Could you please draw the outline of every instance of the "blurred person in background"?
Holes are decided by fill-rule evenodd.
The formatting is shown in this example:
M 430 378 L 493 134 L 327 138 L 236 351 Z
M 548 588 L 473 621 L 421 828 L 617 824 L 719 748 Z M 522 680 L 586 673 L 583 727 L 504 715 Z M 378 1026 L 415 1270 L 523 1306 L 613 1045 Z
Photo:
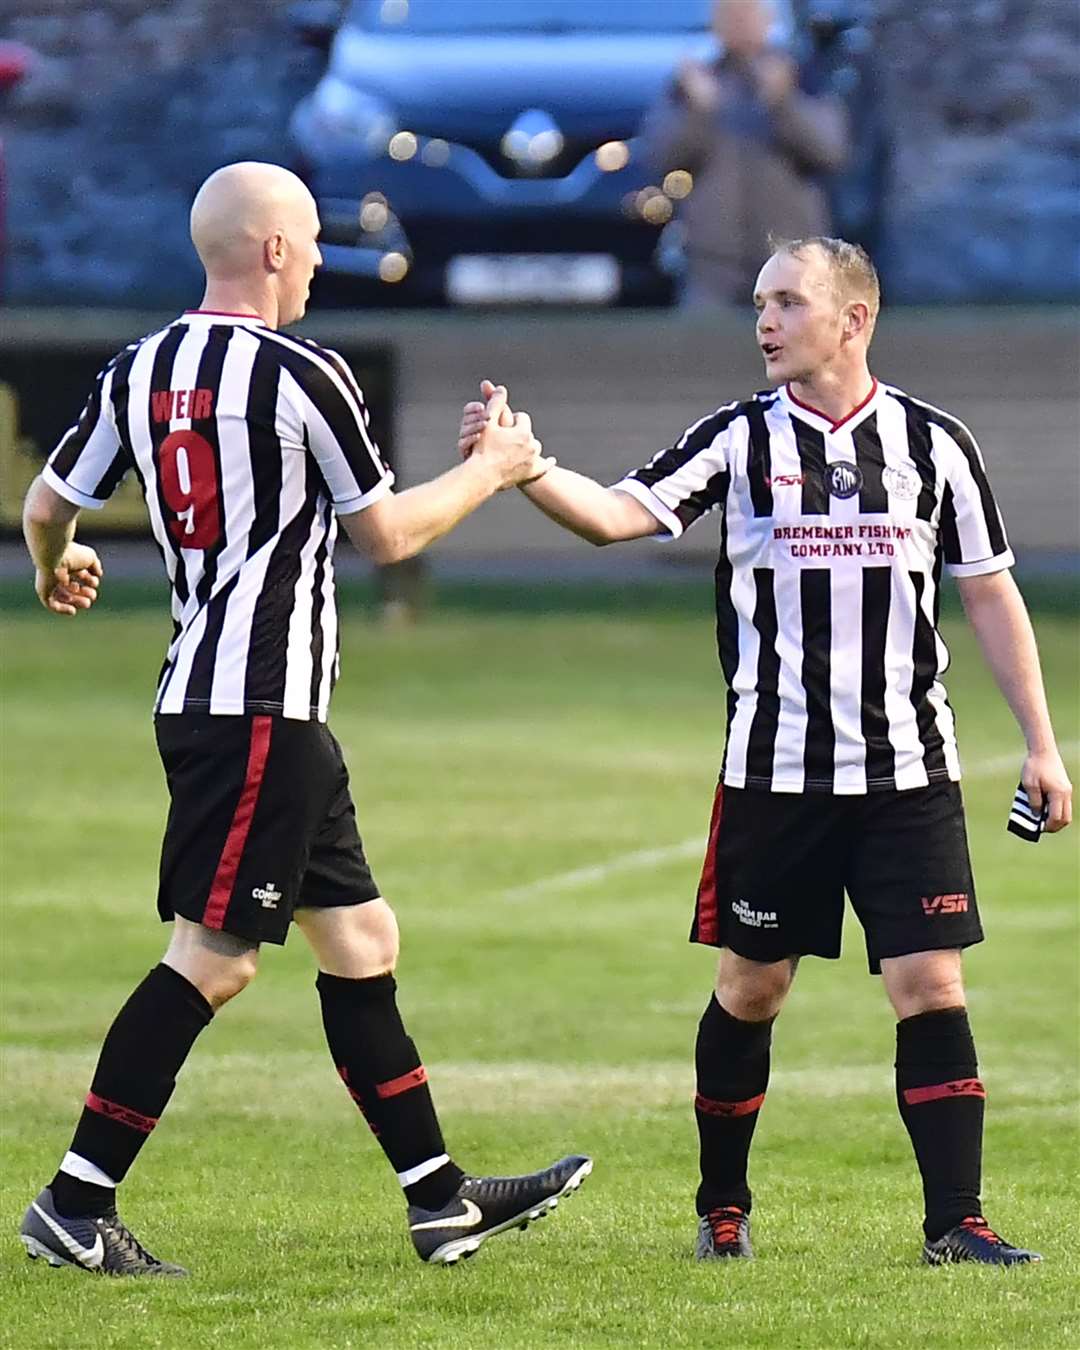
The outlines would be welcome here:
M 370 1126 L 403 1188 L 413 1244 L 422 1261 L 448 1264 L 473 1253 L 487 1238 L 544 1215 L 591 1170 L 591 1160 L 575 1154 L 531 1175 L 495 1178 L 466 1176 L 446 1151 L 422 1062 L 396 1004 L 397 923 L 366 863 L 341 748 L 325 723 L 339 665 L 333 554 L 339 520 L 355 546 L 382 563 L 415 555 L 498 492 L 547 469 L 526 417 L 491 432 L 468 462 L 399 494 L 368 429 L 367 409 L 352 373 L 338 354 L 278 330 L 303 316 L 319 254 L 316 203 L 298 177 L 275 165 L 242 162 L 219 169 L 204 182 L 191 209 L 191 235 L 207 276 L 202 306 L 125 348 L 103 369 L 84 411 L 27 493 L 23 523 L 41 602 L 52 614 L 73 617 L 92 608 L 103 572 L 95 551 L 74 538 L 79 510 L 101 508 L 128 470 L 138 475 L 170 584 L 174 629 L 154 701 L 155 733 L 170 795 L 158 886 L 158 915 L 174 927 L 163 958 L 136 987 L 107 1034 L 75 1134 L 56 1174 L 27 1209 L 19 1234 L 30 1256 L 109 1275 L 184 1275 L 182 1267 L 155 1258 L 116 1214 L 116 1192 L 169 1102 L 180 1068 L 215 1014 L 255 978 L 262 943 L 283 944 L 294 921 L 312 948 L 326 1040 L 338 1073 Z M 500 391 L 490 412 L 495 424 L 507 393 Z
M 597 545 L 652 536 L 674 540 L 714 510 L 720 518 L 716 597 L 718 654 L 728 691 L 726 741 L 690 939 L 719 949 L 716 983 L 697 1030 L 695 1114 L 700 1144 L 697 1257 L 706 1261 L 751 1257 L 748 1162 L 754 1130 L 769 1085 L 772 1032 L 803 956 L 839 957 L 845 891 L 863 927 L 870 973 L 879 974 L 896 1016 L 895 1098 L 923 1181 L 925 1262 L 1018 1265 L 1042 1258 L 1001 1238 L 981 1216 L 981 1167 L 985 1095 L 966 1006 L 961 950 L 983 940 L 969 856 L 954 717 L 941 680 L 949 654 L 937 629 L 941 570 L 953 575 L 970 625 L 1027 744 L 1008 828 L 1032 842 L 1071 823 L 1071 786 L 1054 738 L 1032 625 L 1010 569 L 1014 563 L 977 442 L 957 418 L 873 377 L 867 359 L 881 299 L 878 276 L 866 252 L 846 241 L 822 237 L 778 243 L 755 286 L 756 338 L 771 389 L 726 404 L 692 423 L 677 441 L 611 487 L 556 465 L 521 491 L 558 524 Z M 464 411 L 459 448 L 466 455 L 485 425 L 494 385 Z M 672 716 L 659 690 L 655 716 Z
M 829 233 L 829 206 L 820 178 L 843 169 L 849 154 L 848 118 L 839 99 L 803 92 L 803 75 L 792 56 L 769 40 L 776 17 L 771 0 L 716 0 L 712 25 L 722 53 L 709 64 L 687 59 L 657 104 L 648 112 L 641 128 L 647 157 L 659 178 L 678 168 L 692 173 L 695 187 L 681 209 L 686 231 L 687 271 L 683 298 L 688 305 L 748 304 L 768 235 L 806 237 Z

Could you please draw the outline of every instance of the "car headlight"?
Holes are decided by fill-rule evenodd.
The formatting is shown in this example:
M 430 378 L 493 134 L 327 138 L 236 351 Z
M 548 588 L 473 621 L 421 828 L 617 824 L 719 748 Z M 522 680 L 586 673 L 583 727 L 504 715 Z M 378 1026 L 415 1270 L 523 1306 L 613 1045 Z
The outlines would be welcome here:
M 397 124 L 393 111 L 382 99 L 358 90 L 333 76 L 327 76 L 318 86 L 313 99 L 313 116 L 318 129 L 336 137 L 355 141 L 371 156 L 383 154 L 397 130 Z

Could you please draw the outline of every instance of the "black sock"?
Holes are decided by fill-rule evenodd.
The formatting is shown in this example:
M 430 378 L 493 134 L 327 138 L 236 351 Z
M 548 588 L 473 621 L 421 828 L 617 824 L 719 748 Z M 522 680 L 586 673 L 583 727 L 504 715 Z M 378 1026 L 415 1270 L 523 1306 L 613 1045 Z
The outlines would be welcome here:
M 200 1031 L 211 1021 L 214 1012 L 206 999 L 185 977 L 162 963 L 151 970 L 120 1010 L 105 1039 L 84 1108 L 69 1151 L 98 1168 L 117 1184 L 123 1179 L 164 1110 L 175 1085 L 175 1079 Z M 112 1207 L 115 1191 L 59 1170 L 50 1185 L 57 1209 L 64 1215 L 102 1214 Z
M 910 1137 L 922 1179 L 925 1204 L 924 1230 L 928 1239 L 934 1241 L 966 1217 L 980 1214 L 981 1153 L 985 1091 L 978 1077 L 977 1057 L 965 1007 L 923 1013 L 900 1021 L 897 1026 L 896 1082 L 899 1111 Z
M 737 1205 L 749 1213 L 752 1198 L 747 1181 L 748 1157 L 753 1133 L 768 1083 L 772 1021 L 748 1022 L 733 1017 L 712 996 L 699 1024 L 696 1046 L 697 1095 L 694 1103 L 699 1136 L 701 1181 L 697 1194 L 697 1211 L 700 1216 L 719 1206 Z
M 465 1175 L 448 1157 L 427 1082 L 427 1075 L 415 1046 L 405 1031 L 396 1003 L 396 981 L 390 973 L 366 979 L 348 979 L 320 972 L 317 982 L 328 1046 L 339 1073 L 399 1178 L 409 1203 L 431 1210 L 444 1208 Z M 414 1181 L 408 1178 L 416 1168 L 423 1172 Z

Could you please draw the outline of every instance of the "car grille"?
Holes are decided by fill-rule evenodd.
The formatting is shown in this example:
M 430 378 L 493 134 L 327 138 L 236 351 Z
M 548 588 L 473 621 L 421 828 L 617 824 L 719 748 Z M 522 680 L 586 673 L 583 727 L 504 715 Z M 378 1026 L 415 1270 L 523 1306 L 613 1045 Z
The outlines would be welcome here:
M 470 148 L 483 157 L 490 167 L 504 179 L 557 179 L 567 177 L 580 162 L 596 150 L 596 142 L 590 138 L 572 138 L 567 136 L 561 151 L 556 157 L 538 166 L 522 164 L 504 154 L 500 139 L 465 142 Z

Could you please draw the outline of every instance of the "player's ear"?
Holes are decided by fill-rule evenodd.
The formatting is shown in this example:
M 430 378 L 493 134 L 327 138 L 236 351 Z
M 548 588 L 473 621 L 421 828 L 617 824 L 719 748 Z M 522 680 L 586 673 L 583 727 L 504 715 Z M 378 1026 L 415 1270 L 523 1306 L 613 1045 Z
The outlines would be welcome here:
M 286 242 L 284 234 L 279 231 L 271 235 L 264 243 L 264 261 L 268 270 L 275 272 L 282 270 L 285 264 Z
M 869 318 L 869 306 L 863 302 L 852 302 L 845 306 L 844 319 L 844 338 L 850 340 L 862 334 L 866 331 Z

